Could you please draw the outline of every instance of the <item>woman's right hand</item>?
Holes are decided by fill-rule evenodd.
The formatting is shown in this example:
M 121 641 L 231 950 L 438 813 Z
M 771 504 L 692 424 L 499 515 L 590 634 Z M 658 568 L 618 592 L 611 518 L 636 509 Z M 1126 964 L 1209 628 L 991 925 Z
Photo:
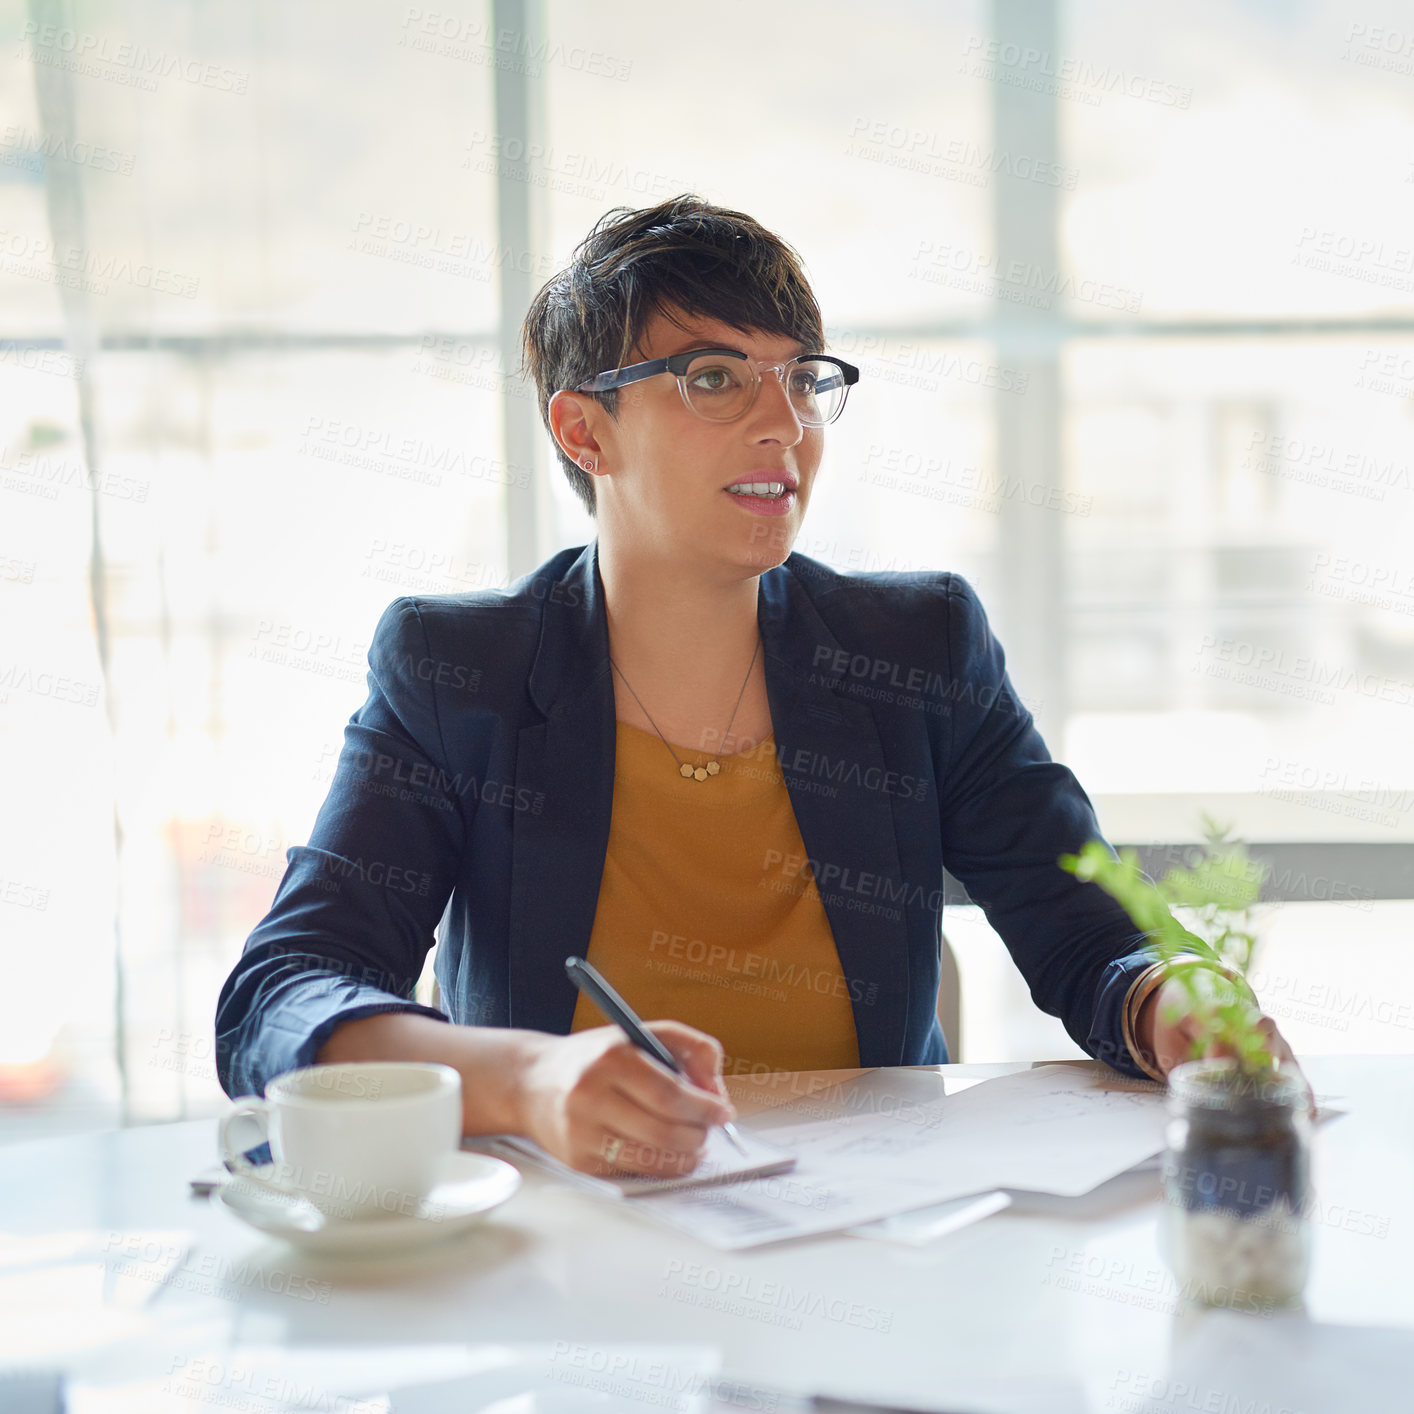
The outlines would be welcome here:
M 687 1175 L 699 1164 L 710 1129 L 736 1116 L 722 1081 L 723 1049 L 714 1037 L 670 1019 L 646 1024 L 683 1067 L 685 1075 L 675 1076 L 631 1042 L 619 1027 L 610 1025 L 546 1038 L 524 1068 L 520 1090 L 521 1132 L 568 1166 L 600 1176 L 613 1172 L 659 1177 Z

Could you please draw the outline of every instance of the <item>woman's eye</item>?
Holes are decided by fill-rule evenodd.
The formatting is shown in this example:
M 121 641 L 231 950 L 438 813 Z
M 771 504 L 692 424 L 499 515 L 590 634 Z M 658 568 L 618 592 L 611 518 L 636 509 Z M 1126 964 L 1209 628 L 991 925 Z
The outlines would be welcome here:
M 718 367 L 703 370 L 694 375 L 692 382 L 694 386 L 706 391 L 722 391 L 731 384 L 730 376 L 725 369 Z

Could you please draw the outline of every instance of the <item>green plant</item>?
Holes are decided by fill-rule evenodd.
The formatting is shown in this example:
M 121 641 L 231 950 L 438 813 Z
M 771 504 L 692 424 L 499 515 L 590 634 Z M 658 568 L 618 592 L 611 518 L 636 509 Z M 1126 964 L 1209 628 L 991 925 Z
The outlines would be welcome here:
M 1261 1014 L 1249 988 L 1235 986 L 1214 964 L 1225 966 L 1245 979 L 1257 944 L 1250 915 L 1257 905 L 1267 865 L 1249 859 L 1244 844 L 1227 840 L 1231 826 L 1221 826 L 1204 812 L 1202 818 L 1205 844 L 1188 868 L 1172 867 L 1156 885 L 1141 871 L 1136 850 L 1124 849 L 1117 860 L 1101 839 L 1088 840 L 1078 855 L 1061 855 L 1058 864 L 1081 880 L 1094 882 L 1116 899 L 1147 936 L 1158 960 L 1166 962 L 1188 997 L 1188 1012 L 1199 1022 L 1199 1037 L 1192 1042 L 1190 1058 L 1201 1058 L 1205 1041 L 1216 1041 L 1233 1053 L 1242 1072 L 1254 1078 L 1270 1071 L 1274 1061 L 1258 1024 Z M 1182 926 L 1170 911 L 1172 906 L 1192 909 L 1198 934 Z M 1164 1019 L 1176 1022 L 1182 1009 L 1171 1004 Z

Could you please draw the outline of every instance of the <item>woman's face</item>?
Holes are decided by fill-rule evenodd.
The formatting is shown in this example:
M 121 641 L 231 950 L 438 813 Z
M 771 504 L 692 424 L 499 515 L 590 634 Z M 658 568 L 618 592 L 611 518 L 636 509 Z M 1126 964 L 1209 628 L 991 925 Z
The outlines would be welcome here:
M 758 574 L 785 560 L 799 532 L 822 455 L 824 428 L 803 426 L 794 413 L 779 375 L 765 372 L 752 407 L 733 422 L 716 422 L 702 418 L 685 405 L 674 376 L 667 372 L 620 388 L 616 423 L 596 404 L 589 413 L 591 434 L 599 443 L 595 486 L 600 532 L 655 557 Z M 657 358 L 701 347 L 738 349 L 757 361 L 783 362 L 808 349 L 788 338 L 748 333 L 718 321 L 675 312 L 683 328 L 658 313 L 649 323 L 632 362 Z M 794 487 L 779 504 L 730 493 L 724 488 L 744 477 L 755 482 L 783 482 Z

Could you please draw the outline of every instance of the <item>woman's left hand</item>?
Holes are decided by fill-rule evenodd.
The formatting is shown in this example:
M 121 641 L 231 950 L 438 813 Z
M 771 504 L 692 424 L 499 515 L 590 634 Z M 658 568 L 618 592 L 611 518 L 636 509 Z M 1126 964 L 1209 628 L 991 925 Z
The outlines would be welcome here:
M 1135 1040 L 1141 1050 L 1153 1059 L 1156 1066 L 1166 1077 L 1173 1068 L 1189 1059 L 1233 1056 L 1233 1050 L 1203 1033 L 1200 1019 L 1189 1010 L 1189 994 L 1180 979 L 1171 977 L 1146 998 L 1135 1021 Z M 1315 1109 L 1314 1096 L 1308 1080 L 1273 1018 L 1262 1013 L 1258 1025 L 1267 1050 L 1276 1060 L 1279 1070 L 1299 1075 L 1309 1095 L 1313 1114 Z M 1201 1045 L 1195 1058 L 1192 1043 L 1196 1040 Z

